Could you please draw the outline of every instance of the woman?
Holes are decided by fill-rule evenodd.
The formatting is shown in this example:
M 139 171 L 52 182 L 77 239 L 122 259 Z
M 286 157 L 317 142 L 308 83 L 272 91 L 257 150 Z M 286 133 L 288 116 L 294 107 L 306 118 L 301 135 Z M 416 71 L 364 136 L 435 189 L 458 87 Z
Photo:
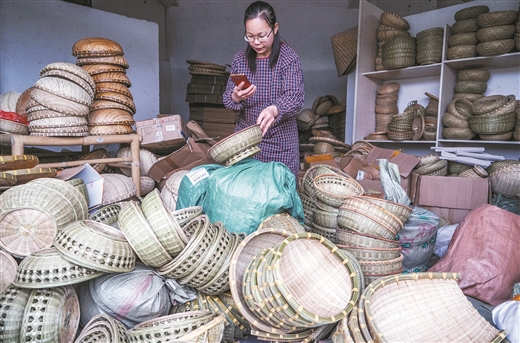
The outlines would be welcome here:
M 235 130 L 235 132 L 259 123 L 263 137 L 260 146 L 261 151 L 252 157 L 264 162 L 277 161 L 286 164 L 297 178 L 300 165 L 297 124 L 295 116 L 301 109 L 304 103 L 304 86 L 302 69 L 300 60 L 296 52 L 280 39 L 278 32 L 279 28 L 274 11 L 271 5 L 263 1 L 256 1 L 249 5 L 245 13 L 244 19 L 245 31 L 244 38 L 248 43 L 247 47 L 236 54 L 230 70 L 231 74 L 245 74 L 251 82 L 251 87 L 243 89 L 243 82 L 237 86 L 229 79 L 223 97 L 223 102 L 227 109 L 240 112 Z

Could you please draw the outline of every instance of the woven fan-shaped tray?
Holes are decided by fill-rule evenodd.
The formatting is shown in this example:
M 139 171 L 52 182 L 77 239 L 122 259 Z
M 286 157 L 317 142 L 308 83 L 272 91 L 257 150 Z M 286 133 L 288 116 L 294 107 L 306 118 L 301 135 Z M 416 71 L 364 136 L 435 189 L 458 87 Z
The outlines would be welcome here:
M 79 306 L 79 301 L 75 289 L 71 286 L 56 287 L 39 289 L 34 289 L 29 296 L 23 317 L 20 333 L 21 341 L 31 341 L 36 334 L 43 342 L 50 342 L 55 341 L 55 337 L 60 337 L 60 341 L 71 342 L 74 340 L 79 324 L 80 311 Z
M 117 72 L 126 73 L 126 69 L 120 66 L 115 65 L 111 64 L 88 64 L 90 65 L 85 65 L 81 66 L 88 74 L 92 76 L 96 74 L 102 73 L 113 72 Z
M 144 215 L 140 206 L 135 201 L 130 201 L 127 205 L 122 208 L 118 217 L 118 223 L 121 230 L 142 262 L 151 267 L 160 267 L 171 261 L 172 258 L 157 238 L 149 223 Z
M 124 54 L 123 50 L 120 44 L 114 41 L 107 38 L 99 37 L 90 37 L 81 39 L 75 42 L 72 48 L 72 55 L 76 57 L 107 56 L 116 56 Z
M 76 116 L 87 116 L 90 110 L 89 106 L 59 96 L 43 90 L 33 87 L 30 94 L 33 99 L 39 104 L 47 108 L 67 115 Z M 29 112 L 29 109 L 26 110 Z
M 57 77 L 44 77 L 39 79 L 38 79 L 34 85 L 35 88 L 46 91 L 53 94 L 72 101 L 88 106 L 90 106 L 92 102 L 92 98 L 87 91 L 74 82 L 64 79 Z
M 53 71 L 63 71 L 67 73 L 62 75 L 66 76 L 70 74 L 74 75 L 80 78 L 89 84 L 91 89 L 94 89 L 95 85 L 93 79 L 86 70 L 75 64 L 64 62 L 55 62 L 47 65 L 41 69 L 40 73 L 40 77 L 44 77 L 46 73 Z M 70 81 L 75 81 L 74 79 Z
M 87 118 L 83 117 L 65 116 L 67 117 L 59 117 L 38 119 L 30 121 L 28 126 L 30 131 L 38 132 L 37 128 L 38 129 L 51 128 L 76 127 L 86 127 L 88 123 Z
M 121 94 L 126 96 L 131 99 L 133 99 L 132 93 L 126 85 L 120 82 L 116 81 L 104 81 L 102 82 L 96 82 L 96 87 L 95 85 L 96 92 L 101 92 L 99 93 L 108 92 L 113 92 Z
M 36 288 L 55 287 L 75 284 L 95 278 L 104 275 L 102 271 L 83 267 L 66 259 L 57 251 L 55 247 L 51 247 L 34 253 L 24 258 L 21 262 L 19 266 L 14 284 L 19 287 L 32 289 Z
M 101 73 L 93 75 L 92 77 L 96 83 L 109 82 L 121 83 L 127 87 L 131 87 L 131 82 L 126 73 L 116 72 L 109 72 L 105 73 Z
M 89 127 L 88 135 L 106 135 L 127 134 L 134 133 L 132 126 L 128 125 L 95 125 L 97 126 L 93 126 Z
M 132 115 L 126 111 L 118 109 L 101 109 L 99 110 L 95 110 L 90 112 L 88 116 L 88 123 L 90 126 L 107 125 L 118 125 L 116 124 L 125 125 L 132 125 L 136 123 Z
M 76 64 L 80 66 L 86 65 L 99 64 L 109 64 L 119 66 L 125 69 L 129 68 L 129 66 L 128 62 L 124 56 L 108 56 L 104 57 L 78 57 L 76 61 Z
M 39 162 L 38 157 L 34 155 L 0 155 L 0 171 L 13 170 L 22 169 L 26 169 L 35 167 Z
M 132 112 L 135 113 L 136 109 L 135 104 L 131 98 L 122 94 L 114 92 L 102 92 L 100 93 L 96 93 L 95 98 L 95 100 L 108 100 L 117 102 L 122 104 L 132 109 Z

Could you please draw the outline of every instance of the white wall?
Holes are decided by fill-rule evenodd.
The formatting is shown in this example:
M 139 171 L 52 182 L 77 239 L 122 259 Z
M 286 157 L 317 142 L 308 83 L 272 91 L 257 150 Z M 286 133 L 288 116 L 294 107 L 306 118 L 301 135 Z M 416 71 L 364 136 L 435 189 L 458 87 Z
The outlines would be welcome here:
M 171 78 L 171 108 L 174 113 L 178 113 L 186 120 L 189 116 L 189 105 L 185 101 L 186 86 L 191 77 L 186 60 L 191 59 L 223 64 L 231 64 L 234 54 L 247 44 L 242 38 L 244 31 L 243 18 L 245 10 L 252 1 L 208 1 L 178 1 L 178 6 L 168 8 L 168 30 L 167 35 L 170 52 Z M 290 1 L 273 0 L 269 3 L 274 7 L 280 27 L 279 33 L 298 54 L 302 62 L 306 94 L 305 107 L 311 107 L 314 100 L 319 96 L 331 94 L 340 100 L 345 97 L 347 80 L 345 76 L 338 78 L 334 61 L 330 37 L 357 24 L 358 9 L 348 10 L 348 1 L 304 1 L 300 0 Z
M 75 63 L 76 59 L 72 54 L 72 45 L 80 39 L 88 37 L 106 37 L 119 43 L 123 48 L 125 57 L 129 64 L 127 74 L 132 84 L 130 88 L 137 110 L 135 120 L 141 120 L 156 116 L 159 112 L 159 56 L 158 27 L 156 23 L 131 18 L 61 1 L 26 1 L 22 0 L 12 1 L 0 0 L 0 93 L 11 91 L 22 92 L 33 85 L 38 79 L 40 70 L 49 63 L 58 62 Z

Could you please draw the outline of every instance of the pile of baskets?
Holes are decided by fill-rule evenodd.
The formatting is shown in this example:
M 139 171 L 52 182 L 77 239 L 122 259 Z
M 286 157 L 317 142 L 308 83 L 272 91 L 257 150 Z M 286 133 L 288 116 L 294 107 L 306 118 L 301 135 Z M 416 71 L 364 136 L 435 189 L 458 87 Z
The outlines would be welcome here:
M 441 62 L 442 58 L 444 34 L 444 27 L 433 27 L 428 29 L 421 31 L 416 34 L 416 57 L 418 65 L 424 65 L 437 63 Z
M 319 235 L 308 233 L 288 234 L 276 229 L 262 229 L 254 232 L 245 238 L 235 252 L 230 270 L 231 293 L 241 313 L 251 324 L 252 333 L 262 339 L 290 341 L 301 341 L 310 336 L 319 326 L 333 325 L 349 314 L 359 297 L 359 276 L 356 258 L 349 259 L 345 253 L 328 240 Z
M 433 141 L 436 139 L 437 132 L 438 112 L 439 102 L 439 98 L 431 93 L 425 92 L 425 94 L 429 100 L 425 110 L 423 139 Z
M 88 116 L 89 135 L 122 134 L 128 134 L 134 132 L 132 127 L 135 123 L 133 116 L 136 112 L 136 108 L 130 88 L 132 84 L 126 73 L 129 66 L 124 56 L 123 48 L 115 41 L 100 37 L 88 37 L 76 41 L 72 47 L 72 54 L 76 59 L 76 64 L 86 71 L 92 78 L 95 92 Z
M 26 91 L 22 100 L 21 93 L 14 91 L 8 91 L 0 94 L 0 133 L 7 133 L 23 135 L 29 135 L 27 114 L 25 110 L 25 99 L 30 98 L 29 93 Z
M 94 98 L 95 87 L 92 77 L 82 68 L 74 64 L 63 62 L 55 62 L 47 65 L 40 70 L 40 77 L 30 89 L 30 98 L 25 107 L 31 136 L 88 136 L 88 124 L 87 117 Z
M 399 113 L 398 106 L 398 96 L 400 88 L 400 84 L 396 82 L 389 82 L 378 87 L 376 98 L 375 111 L 376 115 L 375 124 L 375 133 L 388 133 L 388 125 L 391 120 L 393 115 L 397 115 Z
M 390 201 L 367 196 L 352 196 L 345 200 L 339 209 L 338 220 L 337 240 L 340 248 L 348 251 L 359 261 L 364 277 L 365 283 L 368 284 L 381 276 L 401 273 L 403 258 L 399 241 L 395 239 L 413 210 L 409 207 Z
M 472 131 L 478 134 L 482 140 L 506 141 L 512 138 L 515 127 L 517 112 L 517 103 L 515 95 L 490 95 L 475 101 L 472 106 L 472 113 L 469 118 L 469 124 Z
M 449 37 L 448 44 L 449 47 L 446 52 L 446 58 L 450 60 L 464 58 L 477 57 L 477 45 L 479 41 L 477 37 L 477 32 L 479 28 L 477 19 L 481 14 L 489 12 L 489 7 L 484 5 L 479 5 L 462 9 L 456 12 L 454 16 L 455 22 L 451 28 L 451 36 Z
M 515 43 L 514 36 L 516 28 L 515 24 L 518 14 L 517 10 L 506 10 L 502 11 L 497 11 L 480 14 L 477 18 L 477 22 L 479 29 L 477 32 L 477 37 L 479 41 L 476 47 L 477 54 L 481 56 L 490 56 L 499 55 L 511 52 L 515 47 Z
M 402 113 L 392 115 L 390 123 L 388 125 L 388 138 L 395 141 L 412 140 L 410 139 L 417 140 L 421 138 L 424 132 L 425 124 L 424 117 L 425 119 L 425 108 L 416 101 L 412 101 L 405 109 Z
M 305 231 L 318 234 L 328 239 L 334 243 L 336 240 L 337 219 L 339 208 L 343 200 L 349 196 L 363 194 L 364 190 L 354 179 L 340 169 L 326 165 L 316 165 L 310 167 L 299 181 L 298 187 L 298 191 L 304 210 L 305 222 L 303 226 Z
M 505 339 L 506 333 L 494 327 L 482 317 L 463 293 L 458 284 L 461 275 L 454 273 L 414 273 L 386 277 L 374 282 L 365 289 L 357 305 L 347 318 L 342 319 L 332 337 L 334 342 L 402 342 L 406 341 L 421 342 L 438 342 L 453 341 L 453 337 L 462 337 L 468 341 L 476 341 L 499 342 Z M 443 326 L 443 330 L 438 330 L 439 326 Z
M 383 46 L 389 41 L 398 37 L 411 37 L 408 31 L 410 27 L 409 23 L 403 18 L 393 13 L 387 12 L 383 12 L 380 17 L 380 22 L 378 26 L 376 35 L 378 43 L 378 51 L 375 60 L 375 70 L 377 71 L 387 69 L 384 65 L 383 60 Z M 399 57 L 392 57 L 387 61 L 389 66 L 394 66 L 401 62 Z M 415 64 L 415 54 L 414 52 L 413 64 Z M 408 59 L 406 63 L 411 63 Z M 395 55 L 393 51 L 391 56 Z
M 222 293 L 229 289 L 229 281 L 228 277 L 231 258 L 238 245 L 242 240 L 242 236 L 236 233 L 229 232 L 222 223 L 218 222 L 211 223 L 206 214 L 200 214 L 184 225 L 182 229 L 188 238 L 188 242 L 178 255 L 166 263 L 161 265 L 158 269 L 159 274 L 166 277 L 175 279 L 180 284 L 189 286 L 207 294 L 214 295 Z
M 514 37 L 516 50 L 519 50 L 520 52 L 520 15 L 518 15 L 515 25 L 515 32 Z M 519 9 L 519 14 L 520 12 L 520 7 Z
M 448 173 L 448 160 L 440 159 L 438 155 L 434 154 L 429 154 L 431 155 L 426 155 L 419 157 L 419 161 L 414 168 L 413 172 L 417 174 L 423 175 L 436 176 L 446 176 Z
M 442 131 L 443 137 L 447 139 L 469 140 L 475 137 L 475 132 L 470 128 L 469 119 L 473 113 L 472 104 L 469 100 L 458 98 L 454 98 L 447 107 L 447 112 L 442 115 L 442 122 L 444 127 Z

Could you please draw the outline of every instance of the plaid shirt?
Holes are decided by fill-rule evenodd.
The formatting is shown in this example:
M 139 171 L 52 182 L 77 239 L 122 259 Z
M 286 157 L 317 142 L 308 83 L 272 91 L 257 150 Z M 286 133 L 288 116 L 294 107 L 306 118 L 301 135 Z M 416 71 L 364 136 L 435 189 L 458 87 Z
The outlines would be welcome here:
M 235 55 L 230 72 L 246 74 L 251 83 L 257 86 L 257 90 L 254 96 L 241 103 L 235 102 L 231 97 L 234 86 L 233 80 L 229 79 L 223 97 L 223 103 L 227 109 L 240 112 L 235 130 L 235 132 L 255 124 L 260 112 L 268 106 L 275 105 L 278 110 L 278 116 L 263 138 L 260 147 L 261 151 L 252 157 L 264 162 L 277 161 L 286 164 L 297 178 L 300 167 L 298 131 L 296 121 L 296 115 L 301 109 L 304 103 L 304 89 L 303 74 L 300 60 L 296 52 L 285 44 L 281 44 L 278 62 L 272 70 L 269 65 L 269 58 L 257 58 L 257 72 L 253 75 L 248 66 L 244 48 Z

